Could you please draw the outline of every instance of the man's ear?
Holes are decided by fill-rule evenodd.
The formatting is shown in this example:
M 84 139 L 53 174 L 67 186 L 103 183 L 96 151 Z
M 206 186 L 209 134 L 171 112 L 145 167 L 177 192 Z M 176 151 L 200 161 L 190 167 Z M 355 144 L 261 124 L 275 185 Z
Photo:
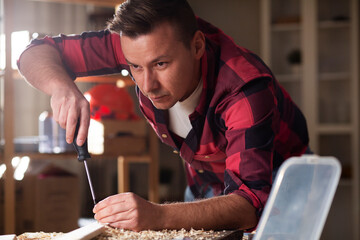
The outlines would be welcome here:
M 202 55 L 203 56 L 205 49 L 205 38 L 204 34 L 200 31 L 198 29 L 194 35 L 191 46 L 193 52 L 196 59 L 201 59 Z

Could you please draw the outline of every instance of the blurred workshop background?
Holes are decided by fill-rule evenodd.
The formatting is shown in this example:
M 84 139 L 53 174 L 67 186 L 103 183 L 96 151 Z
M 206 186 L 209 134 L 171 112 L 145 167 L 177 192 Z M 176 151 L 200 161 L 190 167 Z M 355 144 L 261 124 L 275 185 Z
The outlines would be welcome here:
M 197 15 L 217 26 L 233 38 L 236 43 L 258 54 L 270 67 L 280 83 L 285 87 L 306 116 L 309 128 L 311 149 L 319 156 L 336 156 L 342 164 L 342 176 L 321 239 L 360 239 L 360 206 L 359 151 L 360 147 L 359 114 L 359 0 L 188 0 Z M 77 227 L 80 218 L 91 218 L 92 202 L 83 166 L 77 161 L 73 148 L 66 144 L 63 130 L 52 120 L 49 97 L 30 87 L 17 72 L 16 60 L 32 38 L 40 38 L 46 35 L 71 34 L 104 29 L 107 20 L 113 16 L 116 4 L 122 1 L 102 0 L 0 0 L 0 200 L 0 234 L 30 231 L 68 231 Z M 77 79 L 77 84 L 88 98 L 92 108 L 92 123 L 89 135 L 89 147 L 93 158 L 88 162 L 98 200 L 121 191 L 132 191 L 155 202 L 182 201 L 186 182 L 181 158 L 171 149 L 159 143 L 139 112 L 133 83 L 125 70 L 121 75 L 102 77 L 92 77 Z M 104 92 L 109 93 L 106 99 L 101 98 Z

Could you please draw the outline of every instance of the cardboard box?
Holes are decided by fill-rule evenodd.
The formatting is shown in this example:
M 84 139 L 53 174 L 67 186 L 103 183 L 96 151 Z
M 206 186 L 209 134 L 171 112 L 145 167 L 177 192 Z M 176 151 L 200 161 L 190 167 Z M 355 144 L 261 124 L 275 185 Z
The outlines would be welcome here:
M 145 120 L 122 121 L 118 120 L 105 120 L 99 121 L 91 120 L 90 125 L 88 139 L 89 152 L 92 154 L 119 155 L 137 155 L 145 153 L 147 150 L 147 139 L 148 133 L 147 124 Z
M 78 228 L 78 220 L 80 216 L 79 193 L 79 181 L 78 177 L 72 174 L 52 165 L 44 165 L 41 167 L 30 167 L 26 173 L 24 179 L 15 183 L 16 205 L 16 233 L 19 234 L 26 232 L 35 232 L 39 231 L 50 232 L 67 232 Z M 4 207 L 4 195 L 2 187 L 0 200 L 2 211 Z

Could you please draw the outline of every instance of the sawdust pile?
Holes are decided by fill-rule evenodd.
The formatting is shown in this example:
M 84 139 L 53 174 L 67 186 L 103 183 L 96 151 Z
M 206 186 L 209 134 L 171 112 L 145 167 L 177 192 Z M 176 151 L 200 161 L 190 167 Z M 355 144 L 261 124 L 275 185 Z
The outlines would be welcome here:
M 17 236 L 16 240 L 34 240 L 36 239 L 41 240 L 51 240 L 58 236 L 62 235 L 64 233 L 55 233 L 37 232 L 27 232 Z
M 203 240 L 207 239 L 211 240 L 220 238 L 225 236 L 225 232 L 217 232 L 210 230 L 211 231 L 197 230 L 192 229 L 188 231 L 184 229 L 178 230 L 166 230 L 158 231 L 146 230 L 138 232 L 131 231 L 120 229 L 116 229 L 107 227 L 105 232 L 99 235 L 98 237 L 94 238 L 94 240 L 107 240 L 128 239 L 132 239 L 155 240 L 163 240 L 174 239 L 198 239 Z
M 106 226 L 106 230 L 98 236 L 91 240 L 122 240 L 120 239 L 131 240 L 139 239 L 146 240 L 160 240 L 179 239 L 177 240 L 186 239 L 213 240 L 220 239 L 227 235 L 225 231 L 217 231 L 209 230 L 211 231 L 197 230 L 192 229 L 188 231 L 184 229 L 178 230 L 166 230 L 158 231 L 146 230 L 138 232 L 131 231 L 122 229 L 117 229 Z M 25 233 L 17 237 L 18 240 L 36 240 L 34 239 L 43 240 L 52 240 L 59 236 L 60 236 L 64 233 L 53 233 L 37 232 L 35 233 Z

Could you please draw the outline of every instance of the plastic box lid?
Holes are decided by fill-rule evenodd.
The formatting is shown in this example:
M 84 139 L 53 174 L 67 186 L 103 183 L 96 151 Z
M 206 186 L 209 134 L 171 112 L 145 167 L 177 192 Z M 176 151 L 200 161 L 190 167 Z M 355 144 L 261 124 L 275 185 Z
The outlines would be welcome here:
M 336 158 L 332 157 L 321 157 L 314 155 L 305 155 L 301 157 L 293 157 L 285 161 L 280 167 L 262 215 L 254 238 L 255 240 L 272 239 L 280 240 L 284 239 L 289 240 L 302 239 L 306 240 L 319 239 L 327 217 L 339 180 L 341 172 L 341 166 Z

